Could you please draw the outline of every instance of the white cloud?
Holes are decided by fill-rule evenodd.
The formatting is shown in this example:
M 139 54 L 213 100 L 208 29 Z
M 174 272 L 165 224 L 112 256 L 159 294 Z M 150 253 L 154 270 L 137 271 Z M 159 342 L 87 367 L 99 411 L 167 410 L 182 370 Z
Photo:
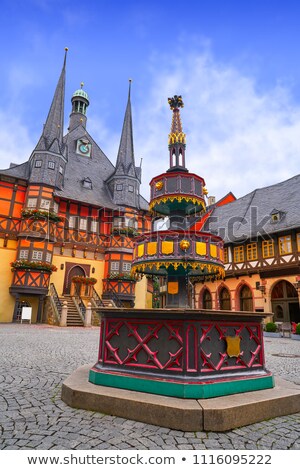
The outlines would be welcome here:
M 0 112 L 0 122 L 2 123 L 0 127 L 0 140 L 2 144 L 0 148 L 0 168 L 3 169 L 8 168 L 10 163 L 15 163 L 20 164 L 28 160 L 36 144 L 29 135 L 28 130 L 25 125 L 20 122 L 18 118 L 6 113 Z
M 168 109 L 167 98 L 175 94 L 182 94 L 185 106 L 181 113 L 183 128 L 187 135 L 186 165 L 190 171 L 198 174 L 205 179 L 210 195 L 215 195 L 219 198 L 231 191 L 238 197 L 257 188 L 281 181 L 299 172 L 300 142 L 300 108 L 293 102 L 288 90 L 278 86 L 263 93 L 258 92 L 255 78 L 243 75 L 240 71 L 231 66 L 217 62 L 207 50 L 203 52 L 178 55 L 174 58 L 165 58 L 156 56 L 150 68 L 153 79 L 150 91 L 147 95 L 147 102 L 140 103 L 137 112 L 135 127 L 136 150 L 144 156 L 143 165 L 144 196 L 148 196 L 147 182 L 154 176 L 167 170 L 168 164 L 167 136 L 171 126 L 171 113 Z
M 190 171 L 198 174 L 204 178 L 210 194 L 220 198 L 231 190 L 238 198 L 256 188 L 276 183 L 299 173 L 300 139 L 300 107 L 295 103 L 288 89 L 281 86 L 259 92 L 255 77 L 247 75 L 234 66 L 218 62 L 209 50 L 209 44 L 204 45 L 187 54 L 182 46 L 173 56 L 156 53 L 149 60 L 149 66 L 145 73 L 145 83 L 148 88 L 132 94 L 135 156 L 137 166 L 143 157 L 142 194 L 149 199 L 149 183 L 152 177 L 168 170 L 168 137 L 172 115 L 166 99 L 175 94 L 182 94 L 185 106 L 181 113 L 183 128 L 187 135 L 186 165 Z M 7 168 L 10 162 L 21 163 L 27 160 L 36 144 L 42 127 L 42 121 L 36 126 L 35 135 L 31 135 L 32 122 L 24 122 L 27 116 L 22 103 L 23 87 L 32 86 L 32 73 L 20 74 L 18 68 L 11 71 L 11 77 L 23 77 L 19 84 L 15 79 L 6 112 L 0 112 L 0 137 L 3 144 L 0 150 L 0 167 Z M 88 130 L 112 162 L 115 163 L 122 129 L 110 129 L 105 123 L 105 119 L 97 107 L 97 114 L 88 113 Z M 45 116 L 48 109 L 49 102 L 44 111 Z

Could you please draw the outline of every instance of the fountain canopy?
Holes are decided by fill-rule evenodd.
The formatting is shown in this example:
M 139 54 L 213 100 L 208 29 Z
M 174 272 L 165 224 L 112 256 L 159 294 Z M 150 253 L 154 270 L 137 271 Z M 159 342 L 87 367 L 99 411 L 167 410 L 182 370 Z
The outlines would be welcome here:
M 223 257 L 224 253 L 223 240 L 219 237 L 211 233 L 199 231 L 195 227 L 200 225 L 206 212 L 205 198 L 207 194 L 204 179 L 196 174 L 189 172 L 185 165 L 186 141 L 186 136 L 182 128 L 180 109 L 184 106 L 181 96 L 176 95 L 172 98 L 168 98 L 168 102 L 173 113 L 171 128 L 168 140 L 169 156 L 169 169 L 164 173 L 153 178 L 150 183 L 150 210 L 153 216 L 152 231 L 141 235 L 136 241 L 132 266 L 132 274 L 142 274 L 162 276 L 167 276 L 168 305 L 189 307 L 187 292 L 188 281 L 220 279 L 224 277 Z

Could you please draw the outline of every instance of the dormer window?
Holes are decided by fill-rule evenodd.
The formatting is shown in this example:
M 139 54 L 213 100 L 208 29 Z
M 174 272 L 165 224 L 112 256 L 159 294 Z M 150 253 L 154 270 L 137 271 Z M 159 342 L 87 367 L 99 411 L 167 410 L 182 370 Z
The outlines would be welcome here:
M 276 223 L 280 221 L 281 221 L 285 214 L 285 213 L 276 209 L 273 209 L 273 210 L 270 215 L 271 215 L 271 221 L 272 223 Z
M 88 178 L 84 178 L 82 181 L 83 188 L 88 189 L 92 189 L 92 183 L 91 179 L 87 177 Z

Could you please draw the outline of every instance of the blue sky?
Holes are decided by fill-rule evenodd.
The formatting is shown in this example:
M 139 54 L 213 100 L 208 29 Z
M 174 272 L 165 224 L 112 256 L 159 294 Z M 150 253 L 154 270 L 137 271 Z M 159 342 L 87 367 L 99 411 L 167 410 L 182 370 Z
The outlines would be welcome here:
M 300 35 L 300 3 L 296 0 L 172 0 L 126 0 L 1 0 L 2 26 L 0 32 L 1 49 L 0 136 L 2 143 L 0 150 L 0 168 L 8 167 L 11 161 L 20 163 L 27 160 L 38 139 L 45 121 L 62 65 L 65 45 L 69 48 L 67 63 L 67 82 L 65 111 L 67 128 L 71 96 L 82 80 L 90 98 L 88 113 L 88 129 L 110 160 L 115 163 L 126 104 L 129 78 L 133 78 L 132 99 L 136 165 L 143 158 L 143 195 L 148 198 L 148 184 L 151 178 L 168 168 L 167 136 L 170 128 L 171 114 L 167 102 L 168 96 L 182 94 L 185 106 L 181 113 L 183 126 L 187 136 L 187 168 L 205 178 L 209 194 L 219 198 L 231 190 L 238 198 L 256 188 L 275 183 L 299 173 L 300 149 L 300 69 L 299 65 Z

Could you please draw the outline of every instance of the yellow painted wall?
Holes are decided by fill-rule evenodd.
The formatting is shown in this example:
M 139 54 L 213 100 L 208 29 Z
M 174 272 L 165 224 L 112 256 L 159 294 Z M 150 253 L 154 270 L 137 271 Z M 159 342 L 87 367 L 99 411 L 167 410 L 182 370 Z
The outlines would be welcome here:
M 146 295 L 146 308 L 150 308 L 148 309 L 152 308 L 152 304 L 153 294 L 149 292 L 147 292 Z
M 97 283 L 94 285 L 95 289 L 100 296 L 102 295 L 102 287 L 103 289 L 102 281 L 104 274 L 104 260 L 85 259 L 73 257 L 69 257 L 61 255 L 54 255 L 52 263 L 58 268 L 57 271 L 52 273 L 50 282 L 54 284 L 56 289 L 59 296 L 62 295 L 65 275 L 66 271 L 65 263 L 68 262 L 73 263 L 77 263 L 81 265 L 91 265 L 91 271 L 90 276 L 97 278 Z M 59 267 L 64 263 L 64 268 L 62 271 Z M 92 273 L 92 268 L 95 268 L 95 273 Z
M 136 283 L 135 292 L 135 297 L 136 295 L 135 302 L 135 308 L 139 309 L 148 308 L 147 301 L 147 278 L 144 276 L 141 280 Z
M 17 242 L 8 240 L 7 248 L 3 248 L 3 239 L 0 239 L 0 322 L 10 322 L 12 321 L 15 302 L 15 298 L 9 293 L 9 288 L 11 284 L 13 277 L 13 272 L 12 274 L 10 263 L 16 260 L 16 246 Z

